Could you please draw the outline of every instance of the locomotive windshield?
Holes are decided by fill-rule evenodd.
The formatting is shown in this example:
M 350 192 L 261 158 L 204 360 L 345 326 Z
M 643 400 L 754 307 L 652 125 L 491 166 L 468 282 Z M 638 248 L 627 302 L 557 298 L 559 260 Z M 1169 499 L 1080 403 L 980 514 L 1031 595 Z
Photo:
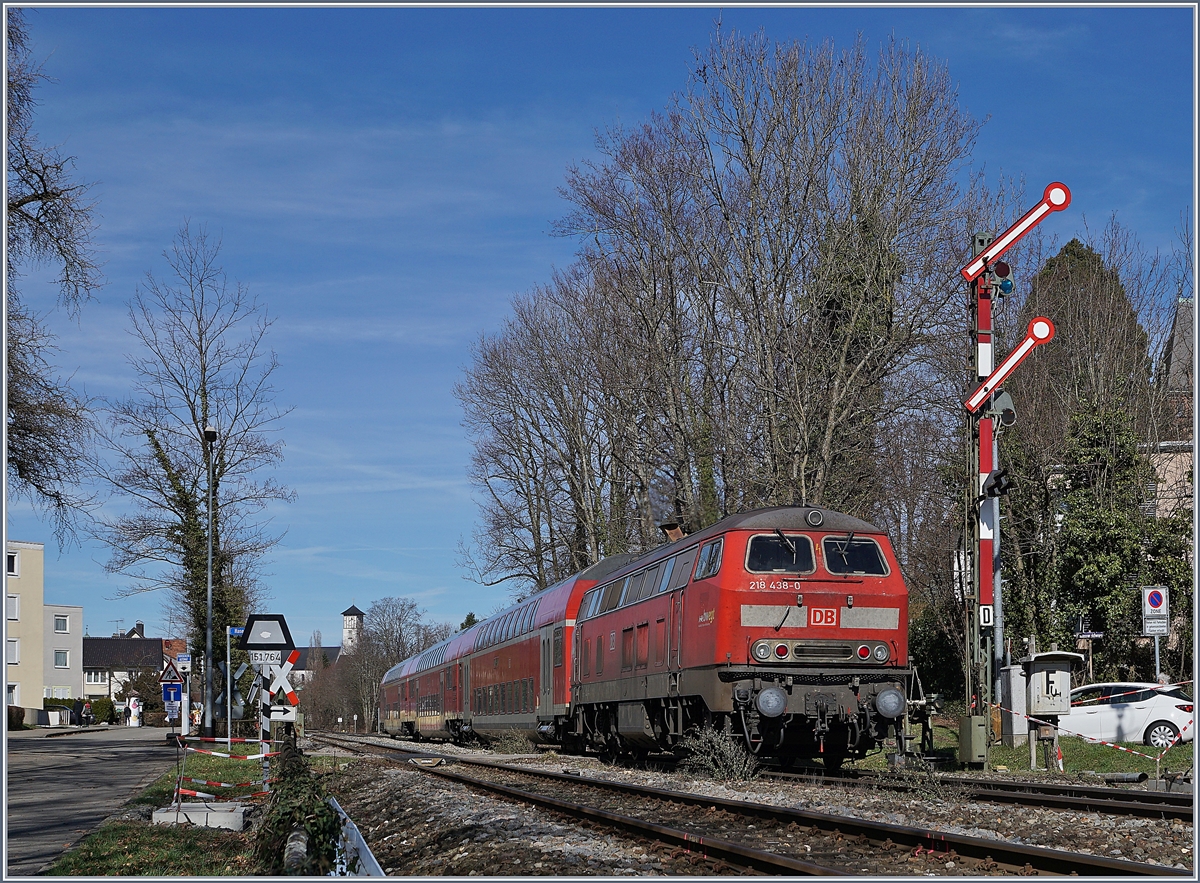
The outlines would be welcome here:
M 879 546 L 873 539 L 850 536 L 843 537 L 825 537 L 822 542 L 826 568 L 832 573 L 841 574 L 875 575 L 884 576 L 888 571 Z
M 746 565 L 749 572 L 773 573 L 812 573 L 815 569 L 812 543 L 808 537 L 803 535 L 777 535 L 756 535 L 750 539 Z

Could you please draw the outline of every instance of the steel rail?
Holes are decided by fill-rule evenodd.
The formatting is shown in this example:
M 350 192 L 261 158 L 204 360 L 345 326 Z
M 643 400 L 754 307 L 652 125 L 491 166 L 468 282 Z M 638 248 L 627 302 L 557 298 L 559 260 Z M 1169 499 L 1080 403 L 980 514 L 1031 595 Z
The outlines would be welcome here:
M 521 801 L 654 840 L 679 846 L 719 860 L 771 874 L 794 875 L 847 876 L 844 869 L 830 867 L 744 846 L 732 841 L 699 835 L 633 817 L 626 816 L 489 781 L 449 770 L 433 767 L 426 771 L 471 787 L 477 787 Z
M 783 781 L 798 780 L 814 784 L 826 784 L 881 788 L 898 791 L 913 791 L 929 785 L 965 788 L 965 797 L 971 800 L 1028 805 L 1034 797 L 1038 805 L 1044 807 L 1142 817 L 1193 820 L 1195 805 L 1191 794 L 1102 787 L 1076 784 L 939 776 L 926 782 L 915 782 L 872 773 L 831 777 L 798 773 L 764 771 L 763 777 Z
M 504 770 L 534 777 L 585 785 L 617 792 L 696 806 L 715 807 L 737 815 L 751 816 L 783 823 L 795 823 L 867 838 L 873 841 L 899 843 L 945 854 L 953 851 L 962 856 L 995 863 L 1023 872 L 1028 865 L 1040 871 L 1064 875 L 1192 877 L 1191 871 L 1131 861 L 1020 844 L 815 812 L 793 808 L 678 792 L 571 774 L 532 769 L 528 767 L 451 755 L 434 755 L 456 762 Z M 354 749 L 373 748 L 380 752 L 418 753 L 401 747 L 364 742 L 353 742 Z M 325 737 L 324 741 L 342 742 Z

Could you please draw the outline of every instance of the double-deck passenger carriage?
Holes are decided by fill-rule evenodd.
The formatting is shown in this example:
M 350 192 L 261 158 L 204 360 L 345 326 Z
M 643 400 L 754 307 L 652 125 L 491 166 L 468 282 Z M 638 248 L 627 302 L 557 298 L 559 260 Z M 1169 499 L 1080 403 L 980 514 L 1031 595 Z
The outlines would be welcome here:
M 862 520 L 816 507 L 777 507 L 730 516 L 701 531 L 638 556 L 613 556 L 391 669 L 384 678 L 380 713 L 382 729 L 394 734 L 461 740 L 475 735 L 490 739 L 512 729 L 569 751 L 640 755 L 676 749 L 685 734 L 708 725 L 724 732 L 761 756 L 821 757 L 829 768 L 863 755 L 903 729 L 909 707 L 914 675 L 907 658 L 908 596 L 892 547 L 883 531 Z

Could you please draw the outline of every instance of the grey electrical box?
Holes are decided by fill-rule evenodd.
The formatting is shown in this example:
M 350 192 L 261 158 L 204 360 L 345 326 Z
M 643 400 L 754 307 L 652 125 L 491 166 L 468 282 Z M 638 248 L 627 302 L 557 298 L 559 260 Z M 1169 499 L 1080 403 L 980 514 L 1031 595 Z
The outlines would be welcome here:
M 1082 663 L 1084 658 L 1081 654 L 1062 651 L 1052 651 L 1034 654 L 1021 660 L 1026 675 L 1027 691 L 1027 713 L 1033 717 L 1066 715 L 1070 713 L 1071 669 L 1073 664 Z
M 987 731 L 988 717 L 980 715 L 974 716 L 964 716 L 960 718 L 959 749 L 959 759 L 962 764 L 986 764 L 987 750 Z
M 1025 718 L 1027 692 L 1025 671 L 1021 665 L 1008 665 L 1001 668 L 1001 742 L 1007 747 L 1024 746 L 1027 739 L 1028 724 Z

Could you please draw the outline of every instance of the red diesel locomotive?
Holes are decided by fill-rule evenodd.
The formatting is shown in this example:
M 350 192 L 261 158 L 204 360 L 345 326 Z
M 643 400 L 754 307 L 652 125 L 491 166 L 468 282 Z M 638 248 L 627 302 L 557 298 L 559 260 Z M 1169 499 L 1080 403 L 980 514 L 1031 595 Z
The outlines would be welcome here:
M 907 657 L 908 596 L 888 536 L 867 522 L 825 509 L 805 506 L 768 508 L 730 516 L 707 528 L 639 556 L 619 555 L 604 560 L 389 670 L 382 683 L 380 727 L 390 734 L 449 739 L 494 738 L 513 730 L 573 753 L 591 750 L 608 756 L 673 750 L 687 732 L 710 725 L 740 740 L 756 754 L 783 758 L 821 757 L 829 768 L 880 746 L 894 730 L 901 751 L 909 709 L 923 711 L 923 700 L 909 701 L 915 678 Z

